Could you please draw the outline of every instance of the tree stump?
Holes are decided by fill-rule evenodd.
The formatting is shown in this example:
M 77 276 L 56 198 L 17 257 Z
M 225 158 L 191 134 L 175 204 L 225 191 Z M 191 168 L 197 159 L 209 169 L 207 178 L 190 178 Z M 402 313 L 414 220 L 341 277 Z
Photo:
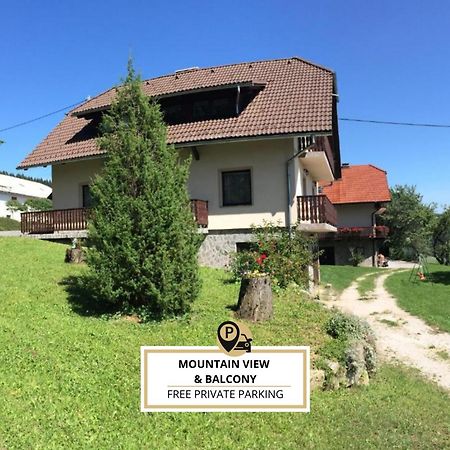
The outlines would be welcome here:
M 237 317 L 255 322 L 265 321 L 271 319 L 273 316 L 273 300 L 272 295 L 271 282 L 269 277 L 253 277 L 255 278 L 242 279 L 241 282 L 237 312 Z
M 68 248 L 67 250 L 66 248 L 65 262 L 70 263 L 74 263 L 78 264 L 84 262 L 85 260 L 85 254 L 82 248 Z

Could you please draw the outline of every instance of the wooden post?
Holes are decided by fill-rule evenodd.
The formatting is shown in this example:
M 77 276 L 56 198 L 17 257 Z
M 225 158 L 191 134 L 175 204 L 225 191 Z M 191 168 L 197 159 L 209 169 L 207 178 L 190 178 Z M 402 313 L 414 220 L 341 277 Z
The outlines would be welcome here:
M 237 317 L 255 322 L 263 321 L 271 319 L 273 316 L 273 301 L 270 277 L 266 276 L 264 277 L 257 277 L 241 280 L 241 284 L 238 304 Z

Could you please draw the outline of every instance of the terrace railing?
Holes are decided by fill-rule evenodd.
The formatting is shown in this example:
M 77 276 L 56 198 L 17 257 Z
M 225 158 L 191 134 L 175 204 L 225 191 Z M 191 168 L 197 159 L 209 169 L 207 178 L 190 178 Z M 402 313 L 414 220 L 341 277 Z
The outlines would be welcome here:
M 299 222 L 309 222 L 313 224 L 326 223 L 336 227 L 337 223 L 337 210 L 325 194 L 317 195 L 299 196 L 297 197 L 298 217 Z
M 21 214 L 21 232 L 24 234 L 43 234 L 66 231 L 82 231 L 87 229 L 88 218 L 90 212 L 90 208 L 74 208 L 70 209 L 61 209 L 44 211 L 26 212 Z M 195 199 L 191 201 L 191 209 L 197 224 L 201 227 L 208 227 L 208 201 Z
M 89 208 L 75 208 L 71 209 L 63 209 L 43 211 L 27 212 L 21 214 L 21 233 L 34 233 L 43 234 L 64 231 L 79 231 L 87 229 L 87 220 L 89 212 Z

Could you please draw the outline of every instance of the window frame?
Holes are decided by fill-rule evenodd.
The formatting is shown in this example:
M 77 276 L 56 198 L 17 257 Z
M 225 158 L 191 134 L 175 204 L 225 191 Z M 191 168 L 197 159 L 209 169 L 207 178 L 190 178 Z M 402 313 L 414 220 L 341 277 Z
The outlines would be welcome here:
M 83 182 L 85 183 L 80 183 L 80 204 L 81 208 L 92 208 L 92 202 L 90 206 L 84 206 L 84 187 L 87 187 L 90 191 L 90 183 L 88 182 Z M 91 199 L 92 200 L 92 196 Z
M 253 185 L 253 171 L 252 167 L 248 167 L 228 168 L 219 170 L 219 187 L 220 185 L 219 193 L 220 197 L 219 202 L 220 200 L 220 206 L 226 208 L 230 207 L 243 206 L 253 206 L 254 202 L 253 195 L 254 190 Z M 250 181 L 249 185 L 250 189 L 250 198 L 248 203 L 238 203 L 228 204 L 224 202 L 224 174 L 229 173 L 235 173 L 238 172 L 249 172 Z

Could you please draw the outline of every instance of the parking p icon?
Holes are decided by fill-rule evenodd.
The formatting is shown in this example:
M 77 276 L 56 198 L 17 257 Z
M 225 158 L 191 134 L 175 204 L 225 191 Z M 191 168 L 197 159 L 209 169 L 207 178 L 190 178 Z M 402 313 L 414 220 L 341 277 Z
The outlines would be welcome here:
M 232 351 L 236 345 L 239 339 L 240 335 L 240 331 L 239 326 L 235 323 L 230 321 L 226 321 L 221 324 L 218 328 L 217 335 L 218 333 L 218 339 L 220 344 L 223 348 L 228 353 Z

